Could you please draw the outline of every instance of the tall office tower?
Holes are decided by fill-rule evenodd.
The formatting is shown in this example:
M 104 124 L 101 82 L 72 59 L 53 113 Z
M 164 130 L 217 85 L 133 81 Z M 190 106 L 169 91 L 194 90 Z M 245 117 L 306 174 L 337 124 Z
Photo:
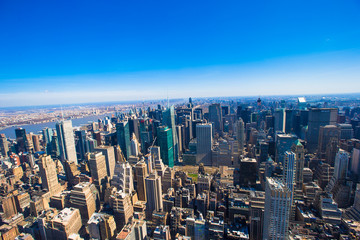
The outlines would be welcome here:
M 5 134 L 0 134 L 0 153 L 5 157 L 9 156 L 8 155 L 9 149 L 9 145 L 6 137 Z
M 114 216 L 104 213 L 94 213 L 91 217 L 87 223 L 87 227 L 90 237 L 90 239 L 100 239 L 98 240 L 112 239 L 114 236 L 116 232 L 116 224 L 114 218 Z
M 159 212 L 163 210 L 162 190 L 161 185 L 161 177 L 156 174 L 158 173 L 154 172 L 153 172 L 145 179 L 146 191 L 146 197 L 147 201 L 146 206 L 146 215 L 147 219 L 151 220 L 153 211 L 155 211 Z
M 136 184 L 137 188 L 138 199 L 142 201 L 146 201 L 146 192 L 145 179 L 147 176 L 147 168 L 146 163 L 142 160 L 135 165 L 135 169 L 137 185 Z
M 250 234 L 250 239 L 257 240 L 262 240 L 263 234 L 264 209 L 265 205 L 265 192 L 255 191 L 253 195 L 251 195 L 250 200 L 250 231 L 249 236 Z
M 47 154 L 50 155 L 51 153 L 51 146 L 53 133 L 53 129 L 49 128 L 46 128 L 42 130 L 43 135 L 43 139 L 45 143 L 46 149 Z
M 122 190 L 125 193 L 130 194 L 134 191 L 133 180 L 133 174 L 131 165 L 127 162 L 120 163 L 118 162 L 115 167 L 115 173 L 113 178 L 111 182 L 111 185 L 116 187 L 118 190 Z
M 61 191 L 61 187 L 58 181 L 58 178 L 56 170 L 56 165 L 55 163 L 49 155 L 41 155 L 38 162 L 39 167 L 40 171 L 40 174 L 42 182 L 42 187 L 50 192 L 51 197 L 52 196 L 60 192 Z
M 66 176 L 68 182 L 70 186 L 75 185 L 79 182 L 77 181 L 76 177 L 81 173 L 78 169 L 77 165 L 73 162 L 65 161 L 64 163 L 63 161 L 64 169 Z
M 56 134 L 56 133 L 55 131 L 55 135 L 52 136 L 51 149 L 51 154 L 52 156 L 57 158 L 60 157 L 60 147 L 59 140 Z
M 209 105 L 209 122 L 212 123 L 210 122 L 214 123 L 214 130 L 221 133 L 222 131 L 222 120 L 221 109 L 220 104 L 216 103 L 218 104 L 213 104 Z
M 334 108 L 311 108 L 309 112 L 308 119 L 308 129 L 306 137 L 307 137 L 307 148 L 310 153 L 314 153 L 316 151 L 318 144 L 320 127 L 322 126 L 329 125 L 335 125 L 337 121 L 338 109 Z
M 174 174 L 175 174 L 173 169 L 169 167 L 167 167 L 164 172 L 164 176 L 162 178 L 162 192 L 166 193 L 169 188 L 172 188 L 173 178 L 174 180 Z
M 88 152 L 91 152 L 87 149 L 86 138 L 86 131 L 84 130 L 75 131 L 75 133 L 76 147 L 78 159 L 85 160 L 87 151 Z
M 298 139 L 293 145 L 292 144 L 291 151 L 297 156 L 295 157 L 296 161 L 296 170 L 295 179 L 296 187 L 295 185 L 296 190 L 302 190 L 303 182 L 303 172 L 305 160 L 305 151 L 304 147 L 300 142 Z
M 137 139 L 135 134 L 133 132 L 132 136 L 131 145 L 131 155 L 134 156 L 138 156 L 139 154 L 139 147 L 140 145 Z
M 56 123 L 57 136 L 59 140 L 60 152 L 60 156 L 62 161 L 68 160 L 68 161 L 77 163 L 78 164 L 76 153 L 74 136 L 72 124 L 71 120 L 67 120 Z
M 295 208 L 294 195 L 294 191 L 296 182 L 296 156 L 293 152 L 289 151 L 285 152 L 284 166 L 283 173 L 283 181 L 286 186 L 291 192 L 291 208 L 290 219 L 294 221 L 295 215 Z
M 196 127 L 196 138 L 197 142 L 196 149 L 197 147 L 196 162 L 197 164 L 202 163 L 207 166 L 211 166 L 212 164 L 211 154 L 212 144 L 212 126 L 211 122 L 206 124 L 197 124 Z
M 327 148 L 330 142 L 334 139 L 339 143 L 340 137 L 340 128 L 334 125 L 328 125 L 324 126 L 320 126 L 319 134 L 318 149 L 318 156 L 321 158 L 325 158 Z M 330 164 L 332 163 L 327 162 Z
M 14 130 L 16 131 L 15 132 L 17 144 L 17 153 L 24 152 L 28 152 L 29 150 L 30 149 L 26 149 L 26 145 L 27 139 L 26 134 L 26 130 L 22 128 L 18 128 Z
M 244 149 L 245 139 L 245 129 L 243 120 L 240 117 L 240 119 L 236 121 L 236 137 L 239 144 L 239 149 L 241 153 L 242 153 Z
M 291 192 L 286 186 L 280 179 L 272 178 L 266 178 L 265 197 L 264 225 L 263 226 L 263 240 L 278 239 L 284 239 L 284 240 L 288 238 L 289 230 L 288 231 L 291 206 Z
M 334 176 L 336 180 L 342 180 L 346 179 L 347 175 L 349 160 L 349 153 L 341 149 L 340 149 L 336 155 L 335 159 Z
M 296 141 L 298 139 L 296 135 L 290 134 L 282 134 L 278 133 L 275 137 L 276 147 L 276 162 L 284 164 L 284 156 L 285 152 L 290 150 L 292 146 Z
M 160 154 L 164 164 L 168 165 L 169 167 L 173 167 L 174 165 L 174 151 L 173 142 L 172 131 L 169 127 L 161 126 L 157 128 L 157 138 L 160 148 Z
M 26 134 L 25 149 L 26 147 L 27 152 L 32 153 L 34 152 L 34 148 L 31 134 Z
M 69 204 L 72 207 L 76 208 L 80 210 L 81 217 L 84 224 L 88 221 L 96 209 L 96 197 L 94 193 L 93 194 L 93 189 L 90 182 L 82 182 L 74 186 L 70 193 Z
M 223 117 L 229 114 L 230 114 L 230 106 L 221 106 L 222 116 Z
M 126 159 L 128 160 L 128 157 L 129 159 L 131 149 L 130 148 L 130 137 L 129 126 L 128 122 L 122 121 L 124 122 L 117 123 L 116 126 L 117 137 L 118 143 Z
M 106 177 L 107 175 L 106 163 L 105 156 L 100 152 L 95 152 L 90 154 L 89 155 L 89 165 L 91 176 L 91 177 L 101 185 Z
M 179 150 L 177 134 L 175 122 L 175 113 L 174 106 L 172 106 L 163 111 L 162 117 L 162 125 L 165 126 L 166 126 L 171 129 L 172 133 L 172 143 L 173 147 L 174 161 L 177 161 L 179 156 Z
M 181 155 L 183 151 L 184 144 L 183 140 L 184 132 L 184 127 L 183 125 L 180 125 L 176 126 L 176 134 L 177 138 L 179 155 Z
M 274 115 L 275 120 L 274 125 L 274 131 L 277 132 L 275 131 L 285 132 L 286 116 L 286 114 L 285 109 L 276 109 Z
M 39 135 L 31 135 L 34 149 L 35 152 L 39 152 L 40 150 L 40 146 Z
M 116 192 L 110 196 L 110 205 L 114 212 L 116 224 L 118 230 L 121 230 L 123 226 L 127 224 L 131 219 L 133 216 L 133 211 L 134 213 L 132 202 L 131 204 L 131 199 L 130 195 L 125 193 L 120 190 Z
M 107 175 L 108 175 L 110 179 L 112 179 L 114 175 L 115 165 L 116 164 L 115 151 L 113 146 L 107 146 L 101 145 L 93 149 L 95 150 L 93 151 L 100 152 L 105 156 Z
M 139 119 L 130 119 L 128 120 L 129 124 L 129 134 L 131 135 L 135 134 L 136 138 L 139 139 L 140 139 L 139 126 L 140 124 Z

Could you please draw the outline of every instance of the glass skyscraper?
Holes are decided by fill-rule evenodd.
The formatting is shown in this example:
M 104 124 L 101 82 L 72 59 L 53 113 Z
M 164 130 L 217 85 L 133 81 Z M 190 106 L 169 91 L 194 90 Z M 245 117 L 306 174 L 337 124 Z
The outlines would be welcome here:
M 117 140 L 120 147 L 127 161 L 130 155 L 130 136 L 129 125 L 127 121 L 125 121 L 116 124 Z
M 160 147 L 160 155 L 162 159 L 164 164 L 168 165 L 169 167 L 173 167 L 174 165 L 174 156 L 173 139 L 172 131 L 169 127 L 161 126 L 157 128 L 157 131 L 158 143 Z

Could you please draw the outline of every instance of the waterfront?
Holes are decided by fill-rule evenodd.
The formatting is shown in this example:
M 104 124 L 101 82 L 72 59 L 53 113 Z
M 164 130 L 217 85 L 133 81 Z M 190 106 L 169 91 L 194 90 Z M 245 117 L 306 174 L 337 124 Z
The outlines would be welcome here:
M 28 133 L 32 132 L 36 134 L 43 130 L 43 129 L 47 127 L 50 128 L 55 128 L 55 126 L 56 122 L 45 122 L 47 123 L 32 124 L 17 126 L 15 126 L 0 130 L 0 133 L 4 133 L 8 138 L 14 139 L 16 138 L 15 133 L 15 129 L 20 127 L 26 129 L 27 134 Z M 110 116 L 114 113 L 106 113 L 108 114 L 87 116 L 83 118 L 79 118 L 71 119 L 72 121 L 73 127 L 78 127 L 82 125 L 87 124 L 91 122 L 97 121 L 98 119 L 102 119 L 106 117 L 107 116 L 112 117 Z

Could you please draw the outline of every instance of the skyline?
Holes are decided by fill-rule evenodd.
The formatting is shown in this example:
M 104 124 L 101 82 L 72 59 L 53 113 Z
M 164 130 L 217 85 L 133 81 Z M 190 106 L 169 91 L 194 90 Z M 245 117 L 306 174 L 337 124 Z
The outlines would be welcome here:
M 221 4 L 214 1 L 174 4 L 163 2 L 138 4 L 112 1 L 106 6 L 92 1 L 77 1 L 67 9 L 54 2 L 39 1 L 35 4 L 24 1 L 22 5 L 5 1 L 0 8 L 0 22 L 2 26 L 0 44 L 5 47 L 0 50 L 0 107 L 139 100 L 174 98 L 240 96 L 356 93 L 360 86 L 360 31 L 355 30 L 360 22 L 360 4 L 354 0 L 346 4 L 325 1 L 294 3 L 279 1 L 257 5 L 252 3 L 242 3 L 231 1 L 227 4 Z

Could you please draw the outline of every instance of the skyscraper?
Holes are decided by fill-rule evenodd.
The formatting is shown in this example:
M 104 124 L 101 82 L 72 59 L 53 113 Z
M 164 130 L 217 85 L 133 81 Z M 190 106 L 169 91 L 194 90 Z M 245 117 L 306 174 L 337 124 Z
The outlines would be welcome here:
M 60 157 L 62 161 L 67 160 L 71 162 L 76 162 L 74 163 L 78 164 L 76 153 L 74 136 L 72 124 L 71 120 L 65 120 L 60 122 L 59 121 L 56 125 L 57 135 L 59 141 L 60 153 Z
M 95 150 L 93 151 L 100 152 L 105 156 L 107 174 L 111 180 L 112 177 L 113 179 L 115 167 L 116 162 L 115 157 L 115 150 L 113 146 L 107 146 L 101 145 L 93 149 Z
M 100 184 L 102 183 L 103 179 L 105 179 L 107 175 L 106 163 L 105 156 L 100 152 L 93 152 L 95 153 L 91 153 L 89 157 L 89 165 L 91 176 L 92 178 Z
M 318 143 L 319 137 L 319 131 L 321 126 L 330 125 L 335 125 L 337 121 L 338 109 L 334 108 L 312 108 L 309 110 L 308 125 L 308 129 L 306 137 L 307 137 L 307 146 L 308 150 L 312 153 L 316 151 Z
M 137 189 L 138 199 L 142 201 L 146 201 L 146 192 L 145 179 L 147 176 L 147 167 L 144 161 L 142 160 L 143 161 L 139 161 L 135 166 L 136 177 L 137 185 Z
M 215 104 L 211 104 L 209 107 L 209 122 L 215 123 L 214 124 L 214 128 L 216 132 L 221 132 L 222 130 L 222 122 L 221 109 L 220 104 L 216 103 Z
M 126 159 L 128 160 L 131 151 L 130 144 L 130 136 L 129 125 L 127 121 L 124 121 L 116 124 L 117 139 L 121 149 Z
M 212 145 L 212 124 L 208 123 L 206 124 L 197 124 L 196 127 L 197 151 L 196 160 L 197 164 L 202 163 L 205 165 L 210 166 L 212 165 L 211 153 Z
M 244 123 L 242 119 L 240 118 L 236 123 L 236 134 L 237 140 L 239 144 L 239 149 L 241 153 L 242 153 L 244 149 L 245 139 L 245 132 Z
M 286 116 L 286 114 L 285 109 L 276 109 L 275 113 L 274 114 L 275 121 L 274 126 L 274 131 L 277 132 L 275 131 L 285 132 Z
M 132 193 L 134 189 L 133 182 L 133 171 L 131 165 L 127 162 L 121 162 L 123 163 L 118 162 L 115 167 L 115 171 L 114 176 L 111 182 L 111 185 L 116 187 L 118 190 L 122 190 L 125 193 L 130 194 Z
M 0 153 L 5 157 L 9 156 L 8 155 L 9 150 L 7 138 L 6 138 L 5 134 L 0 134 Z
M 58 181 L 58 178 L 56 170 L 56 165 L 55 163 L 49 155 L 41 155 L 38 162 L 39 167 L 40 171 L 40 174 L 42 182 L 42 187 L 50 192 L 51 197 L 52 196 L 60 192 L 61 191 L 61 187 Z
M 341 149 L 340 149 L 336 155 L 335 159 L 334 176 L 336 180 L 344 180 L 347 176 L 348 167 L 349 161 L 349 154 L 345 151 Z
M 300 142 L 298 139 L 293 145 L 292 144 L 291 150 L 296 156 L 296 172 L 295 177 L 296 189 L 298 190 L 302 190 L 303 182 L 303 173 L 305 158 L 305 151 L 304 147 Z
M 174 152 L 174 160 L 177 161 L 178 159 L 179 150 L 178 147 L 178 142 L 176 129 L 175 120 L 175 115 L 174 106 L 172 106 L 170 107 L 164 111 L 163 112 L 163 120 L 162 122 L 164 126 L 166 126 L 172 130 L 172 141 Z
M 174 165 L 174 153 L 173 142 L 172 131 L 169 127 L 161 126 L 157 128 L 157 135 L 158 141 L 160 148 L 160 154 L 162 161 L 163 159 L 164 164 L 168 165 L 169 167 L 173 167 Z
M 87 149 L 86 138 L 86 131 L 84 130 L 77 130 L 79 131 L 75 131 L 76 143 L 76 149 L 78 154 L 78 158 L 84 160 L 85 160 L 85 154 L 90 151 Z
M 289 221 L 291 206 L 291 192 L 286 186 L 280 179 L 270 178 L 266 178 L 265 197 L 264 225 L 263 226 L 263 240 L 278 239 L 282 239 L 284 240 L 288 238 L 289 231 L 288 229 L 289 225 Z
M 161 183 L 161 178 L 157 174 L 155 170 L 153 173 L 148 176 L 145 180 L 146 188 L 146 197 L 147 201 L 146 206 L 146 215 L 147 219 L 151 219 L 151 218 L 153 211 L 158 211 L 158 212 L 163 210 L 162 192 Z

